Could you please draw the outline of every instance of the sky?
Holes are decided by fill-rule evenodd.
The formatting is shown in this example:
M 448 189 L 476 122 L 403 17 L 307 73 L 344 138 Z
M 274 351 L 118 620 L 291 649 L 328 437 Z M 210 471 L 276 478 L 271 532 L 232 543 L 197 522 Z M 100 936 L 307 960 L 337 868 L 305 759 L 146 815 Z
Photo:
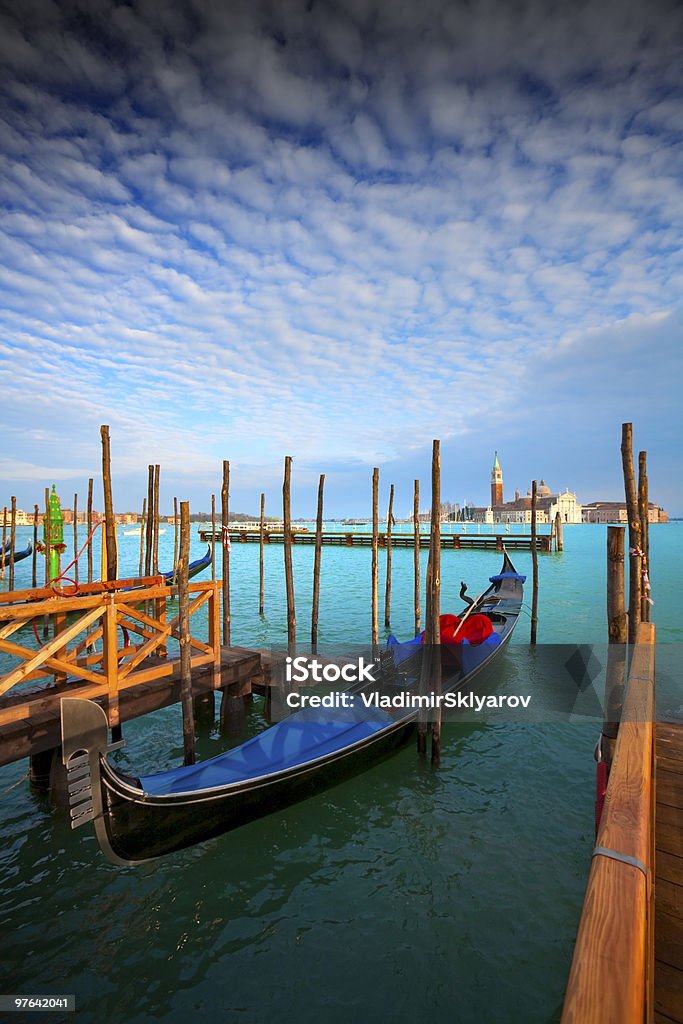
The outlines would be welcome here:
M 683 6 L 676 2 L 368 0 L 205 2 L 18 0 L 0 6 L 0 373 L 0 500 L 30 509 L 53 481 L 66 508 L 101 471 L 100 424 L 110 425 L 115 508 L 140 508 L 150 463 L 160 463 L 162 512 L 178 497 L 203 512 L 220 492 L 222 459 L 231 460 L 231 509 L 257 513 L 261 489 L 271 514 L 280 512 L 283 457 L 293 455 L 293 515 L 314 514 L 318 474 L 325 471 L 327 515 L 368 515 L 373 467 L 380 466 L 381 502 L 395 482 L 397 514 L 408 514 L 415 477 L 428 497 L 432 438 L 441 439 L 443 500 L 487 503 L 494 449 L 503 467 L 506 499 L 536 478 L 588 501 L 621 497 L 620 423 L 632 420 L 636 450 L 648 450 L 651 499 L 682 515 L 681 436 Z

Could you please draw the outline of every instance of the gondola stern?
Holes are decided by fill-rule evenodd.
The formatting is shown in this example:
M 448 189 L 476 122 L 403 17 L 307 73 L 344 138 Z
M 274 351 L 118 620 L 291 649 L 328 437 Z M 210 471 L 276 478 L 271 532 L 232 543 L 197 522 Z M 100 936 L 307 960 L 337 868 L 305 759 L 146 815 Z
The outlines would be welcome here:
M 71 828 L 75 829 L 92 820 L 101 850 L 110 861 L 118 866 L 129 865 L 130 861 L 122 860 L 112 848 L 105 819 L 106 812 L 102 793 L 101 762 L 108 752 L 120 748 L 123 741 L 109 745 L 107 716 L 99 705 L 92 701 L 81 698 L 61 698 L 62 761 L 66 770 Z

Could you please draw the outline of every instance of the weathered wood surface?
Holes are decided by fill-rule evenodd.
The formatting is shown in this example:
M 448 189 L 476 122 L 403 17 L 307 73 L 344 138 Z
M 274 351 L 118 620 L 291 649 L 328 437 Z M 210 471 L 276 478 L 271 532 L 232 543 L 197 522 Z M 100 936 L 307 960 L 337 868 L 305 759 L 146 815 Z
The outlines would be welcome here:
M 647 877 L 637 866 L 605 856 L 593 856 L 563 1009 L 562 1024 L 641 1024 L 651 1018 L 653 961 L 651 946 L 654 915 L 654 859 L 652 845 L 654 821 L 654 626 L 642 624 L 632 662 L 626 699 L 596 845 L 636 859 L 645 866 Z
M 323 509 L 325 474 L 320 474 L 318 494 L 316 526 L 316 539 L 314 557 L 312 607 L 311 628 L 311 642 L 314 647 L 317 643 L 318 630 L 321 561 L 322 553 Z M 263 547 L 261 543 L 261 559 L 263 554 Z
M 288 646 L 293 647 L 296 643 L 296 620 L 292 554 L 291 507 L 291 470 L 292 456 L 285 456 L 283 494 L 284 549 L 285 579 L 286 589 Z
M 60 742 L 60 723 L 59 696 L 84 696 L 83 683 L 68 682 L 54 691 L 55 699 L 47 706 L 36 706 L 30 718 L 22 718 L 0 725 L 0 766 L 57 747 Z M 263 685 L 264 676 L 260 652 L 239 647 L 221 648 L 218 684 L 214 680 L 213 663 L 207 663 L 192 669 L 192 695 L 197 697 L 219 688 L 226 689 L 235 696 L 242 696 L 251 692 L 253 684 Z M 150 670 L 164 670 L 166 674 L 138 683 L 134 680 L 119 689 L 119 720 L 123 723 L 181 701 L 179 664 L 151 658 Z M 106 697 L 101 694 L 89 696 L 106 708 Z M 220 607 L 218 613 L 218 629 L 220 629 Z
M 530 632 L 530 644 L 536 644 L 537 636 L 538 612 L 538 571 L 537 548 L 537 482 L 533 479 L 532 484 L 531 509 L 531 540 L 532 562 L 532 598 Z
M 623 423 L 622 428 L 621 452 L 629 530 L 629 612 L 628 635 L 629 643 L 635 643 L 641 618 L 641 527 L 633 459 L 632 442 L 632 423 Z
M 683 1022 L 683 723 L 658 723 L 657 728 L 656 819 L 655 944 L 655 1021 Z

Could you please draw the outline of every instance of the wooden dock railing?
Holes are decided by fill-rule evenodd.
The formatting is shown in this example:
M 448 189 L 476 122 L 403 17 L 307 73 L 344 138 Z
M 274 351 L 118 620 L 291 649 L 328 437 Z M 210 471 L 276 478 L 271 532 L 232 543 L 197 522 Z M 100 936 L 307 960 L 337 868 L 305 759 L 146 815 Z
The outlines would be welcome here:
M 641 1024 L 652 1020 L 654 972 L 654 898 L 655 730 L 654 726 L 655 630 L 651 623 L 641 623 L 632 659 L 627 691 L 603 810 L 596 841 L 563 1009 L 562 1024 Z
M 0 676 L 0 727 L 53 710 L 65 694 L 88 698 L 103 698 L 110 726 L 119 725 L 119 693 L 122 689 L 169 677 L 178 671 L 179 660 L 168 659 L 167 644 L 169 637 L 179 638 L 179 616 L 168 619 L 168 601 L 177 598 L 178 588 L 167 584 L 163 576 L 80 585 L 76 595 L 58 594 L 51 588 L 0 594 L 0 652 L 14 656 L 20 662 Z M 190 616 L 208 604 L 208 643 L 193 634 L 190 638 L 192 669 L 211 665 L 214 689 L 221 684 L 220 609 L 221 580 L 189 583 Z M 33 621 L 40 631 L 46 618 L 48 623 L 47 638 L 39 647 L 10 639 Z M 50 686 L 22 687 L 30 681 L 51 682 Z

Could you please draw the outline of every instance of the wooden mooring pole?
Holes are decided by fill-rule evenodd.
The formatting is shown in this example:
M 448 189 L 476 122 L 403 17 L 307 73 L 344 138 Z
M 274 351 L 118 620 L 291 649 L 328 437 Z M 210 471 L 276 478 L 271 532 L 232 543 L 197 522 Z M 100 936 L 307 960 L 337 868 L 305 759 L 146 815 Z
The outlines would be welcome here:
M 89 583 L 93 581 L 93 540 L 92 536 L 93 524 L 93 478 L 88 478 L 87 505 L 87 529 L 88 535 L 87 558 L 87 579 Z
M 260 501 L 260 519 L 259 542 L 259 615 L 264 616 L 264 544 L 265 522 L 265 494 L 261 492 Z
M 431 624 L 430 635 L 427 639 L 432 648 L 432 691 L 437 697 L 441 695 L 440 599 L 440 553 L 441 549 L 440 532 L 441 511 L 440 492 L 440 441 L 434 439 L 432 461 L 432 503 L 430 556 L 432 560 L 431 585 Z M 431 728 L 431 761 L 437 767 L 440 762 L 441 730 L 442 718 L 441 707 L 438 703 L 432 711 Z
M 287 621 L 288 649 L 294 649 L 296 642 L 296 625 L 295 602 L 292 557 L 291 508 L 291 468 L 292 456 L 285 456 L 283 491 L 284 557 L 287 606 Z
M 413 554 L 414 570 L 414 622 L 415 636 L 420 632 L 420 542 L 419 502 L 419 479 L 414 480 L 414 550 Z
M 1 579 L 4 580 L 5 578 L 6 553 L 5 549 L 7 540 L 7 509 L 6 505 L 3 509 L 3 518 L 2 541 L 2 551 L 0 552 L 1 570 Z
M 10 540 L 9 563 L 9 587 L 10 591 L 14 590 L 15 574 L 15 556 L 16 534 L 16 497 L 12 495 L 11 500 L 10 527 Z
M 147 513 L 147 519 L 145 529 L 145 559 L 144 570 L 145 576 L 151 575 L 152 565 L 153 533 L 154 488 L 154 466 L 149 464 L 148 469 Z
M 32 586 L 35 590 L 37 586 L 37 556 L 38 534 L 38 524 L 39 508 L 37 504 L 34 504 L 33 528 L 32 573 Z
M 323 516 L 323 497 L 325 474 L 320 474 L 318 493 L 314 561 L 312 607 L 311 640 L 314 650 L 317 646 L 320 586 L 320 579 L 322 548 Z
M 378 538 L 379 534 L 378 523 L 378 505 L 379 469 L 374 467 L 372 482 L 372 559 L 371 563 L 372 585 L 371 598 L 372 608 L 371 639 L 373 651 L 378 647 L 379 641 L 378 610 Z
M 160 485 L 160 467 L 158 464 L 154 466 L 154 474 L 153 497 L 154 504 L 153 525 L 153 544 L 152 567 L 154 576 L 159 573 L 159 563 L 158 559 L 159 551 L 159 539 L 160 517 L 159 503 Z
M 180 502 L 180 549 L 177 569 L 179 645 L 180 649 L 180 679 L 182 710 L 184 761 L 186 765 L 195 764 L 195 728 L 192 695 L 189 598 L 189 576 L 188 572 L 190 543 L 189 501 Z
M 628 619 L 628 641 L 631 648 L 635 647 L 641 616 L 641 527 L 635 478 L 632 447 L 632 423 L 622 423 L 622 432 L 621 451 L 629 531 L 629 596 Z
M 538 563 L 537 540 L 537 481 L 533 479 L 532 484 L 531 513 L 531 542 L 532 564 L 532 602 L 530 636 L 530 643 L 535 645 L 537 641 L 538 581 Z
M 229 526 L 229 481 L 230 469 L 228 460 L 223 460 L 223 471 L 221 498 L 222 574 L 223 589 L 222 594 L 222 627 L 223 645 L 230 646 L 230 628 L 231 624 L 230 607 L 230 549 Z
M 74 582 L 78 587 L 79 579 L 78 554 L 78 496 L 76 492 L 74 495 L 73 510 L 73 556 L 74 560 L 73 573 L 73 578 Z
M 391 596 L 392 551 L 392 534 L 393 516 L 394 484 L 390 484 L 390 494 L 387 518 L 386 537 L 386 571 L 385 594 L 385 628 L 389 630 L 390 624 Z
M 555 541 L 555 548 L 556 552 L 563 552 L 563 526 L 561 516 L 559 511 L 557 510 L 554 523 Z
M 116 580 L 117 572 L 116 526 L 114 516 L 111 476 L 111 460 L 109 428 L 106 424 L 100 427 L 102 446 L 102 469 L 104 500 L 105 530 L 106 544 L 106 577 L 108 581 Z
M 638 477 L 638 499 L 641 536 L 642 563 L 641 568 L 641 621 L 650 622 L 650 608 L 649 549 L 649 490 L 647 472 L 647 452 L 640 451 L 638 461 L 639 470 Z
M 212 531 L 211 554 L 211 565 L 212 581 L 215 581 L 216 577 L 216 562 L 215 553 L 216 547 L 215 543 L 216 525 L 216 506 L 215 495 L 211 494 L 211 517 Z
M 612 763 L 623 705 L 626 663 L 626 647 L 628 636 L 628 625 L 624 597 L 624 526 L 608 526 L 607 535 L 607 603 L 608 645 L 605 690 L 604 718 L 602 731 L 601 756 L 609 771 Z
M 178 503 L 178 499 L 174 495 L 174 555 L 173 553 L 174 582 L 177 582 L 177 565 L 179 550 L 179 526 Z

